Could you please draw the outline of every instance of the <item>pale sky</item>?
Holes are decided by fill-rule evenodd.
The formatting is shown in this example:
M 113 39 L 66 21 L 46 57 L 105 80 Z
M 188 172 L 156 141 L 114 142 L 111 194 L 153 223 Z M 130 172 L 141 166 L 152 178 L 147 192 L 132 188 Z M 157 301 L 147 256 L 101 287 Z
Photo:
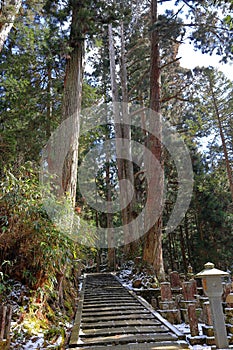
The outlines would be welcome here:
M 207 66 L 205 67 L 211 66 L 215 67 L 224 73 L 229 79 L 233 80 L 233 65 L 229 63 L 227 64 L 219 64 L 220 56 L 214 55 L 211 56 L 207 54 L 203 54 L 199 51 L 194 51 L 194 50 L 191 45 L 187 43 L 188 44 L 182 44 L 179 50 L 179 52 L 178 56 L 181 57 L 180 63 L 182 67 L 189 68 L 191 69 L 197 66 Z
M 181 45 L 178 56 L 181 57 L 180 63 L 182 67 L 192 69 L 198 66 L 202 67 L 203 66 L 207 66 L 205 67 L 211 66 L 215 67 L 223 72 L 229 79 L 233 80 L 233 65 L 227 64 L 219 64 L 220 56 L 214 55 L 211 56 L 207 54 L 202 54 L 201 51 L 194 51 L 193 46 L 187 43 Z M 159 5 L 159 13 L 162 14 L 167 10 L 173 10 L 176 12 L 178 8 L 175 5 L 175 0 L 170 1 Z M 182 16 L 185 18 L 185 12 Z

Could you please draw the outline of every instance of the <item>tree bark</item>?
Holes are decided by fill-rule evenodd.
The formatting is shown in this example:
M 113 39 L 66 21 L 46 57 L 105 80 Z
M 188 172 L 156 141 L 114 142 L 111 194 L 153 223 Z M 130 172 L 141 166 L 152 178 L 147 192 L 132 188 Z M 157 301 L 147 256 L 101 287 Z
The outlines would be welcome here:
M 0 24 L 0 51 L 1 53 L 4 44 L 13 26 L 16 17 L 22 5 L 22 0 L 9 0 L 11 1 L 6 1 L 6 5 L 2 0 L 1 2 L 0 13 L 1 17 Z
M 108 238 L 107 236 L 108 246 L 108 268 L 111 270 L 115 270 L 115 254 L 114 239 L 114 235 L 112 230 L 111 229 L 113 226 L 113 220 L 111 201 L 112 201 L 111 194 L 111 189 L 110 170 L 109 159 L 107 159 L 106 174 L 106 182 L 107 196 L 108 208 L 108 212 L 106 213 L 107 219 L 107 230 Z
M 71 200 L 72 205 L 75 206 L 76 193 L 78 158 L 78 143 L 80 124 L 80 119 L 81 101 L 82 93 L 83 71 L 84 39 L 83 34 L 78 28 L 82 28 L 79 17 L 79 10 L 83 6 L 82 2 L 78 2 L 72 1 L 72 19 L 70 37 L 70 45 L 72 49 L 70 54 L 67 56 L 66 65 L 66 69 L 64 87 L 63 108 L 62 115 L 63 121 L 68 118 L 72 118 L 72 122 L 70 126 L 72 129 L 72 133 L 69 151 L 67 155 L 64 163 L 62 181 L 63 191 Z
M 48 78 L 47 89 L 47 97 L 46 120 L 46 134 L 47 138 L 49 138 L 51 134 L 51 124 L 53 108 L 52 103 L 52 69 L 50 64 L 48 64 L 47 67 L 47 74 Z
M 110 23 L 108 27 L 109 31 L 109 53 L 110 63 L 111 85 L 112 90 L 113 112 L 115 128 L 116 144 L 117 166 L 119 184 L 120 192 L 120 198 L 121 212 L 125 246 L 129 241 L 130 234 L 129 229 L 127 225 L 128 221 L 127 204 L 127 189 L 126 184 L 123 180 L 125 175 L 124 162 L 124 157 L 123 152 L 127 151 L 127 147 L 124 147 L 123 140 L 124 136 L 123 134 L 122 123 L 121 125 L 122 120 L 120 114 L 120 105 L 119 107 L 120 100 L 118 90 L 116 72 L 115 55 L 115 51 L 113 37 L 112 25 Z
M 170 264 L 169 268 L 173 270 L 174 270 L 174 258 L 172 246 L 172 237 L 171 232 L 169 232 L 168 237 L 169 250 Z
M 188 218 L 186 213 L 184 220 L 184 225 L 185 239 L 187 248 L 188 256 L 188 260 L 190 264 L 191 262 L 191 255 L 190 240 L 189 234 L 188 223 Z
M 123 122 L 122 129 L 123 143 L 124 153 L 125 159 L 123 159 L 123 177 L 129 181 L 134 189 L 134 174 L 132 158 L 131 135 L 131 127 L 129 111 L 128 105 L 129 101 L 128 96 L 128 83 L 127 74 L 126 55 L 125 42 L 124 25 L 121 21 L 120 35 L 121 39 L 121 65 L 120 69 L 121 81 L 122 99 L 123 103 L 122 106 Z M 138 247 L 137 232 L 133 232 L 132 226 L 129 229 L 127 233 L 129 237 L 125 237 L 125 241 L 124 252 L 126 257 L 132 258 L 133 255 L 137 254 Z M 135 192 L 132 197 L 131 189 L 126 186 L 126 202 L 129 203 L 126 209 L 127 224 L 134 220 L 134 216 Z M 125 146 L 124 143 L 125 139 L 127 142 Z
M 187 272 L 188 265 L 187 264 L 186 252 L 185 241 L 184 237 L 183 228 L 181 224 L 180 226 L 180 243 L 182 256 L 183 262 L 183 266 L 185 271 Z
M 146 213 L 145 226 L 147 228 L 153 217 L 155 212 L 159 213 L 162 207 L 163 185 L 163 177 L 161 171 L 163 169 L 162 150 L 161 137 L 162 139 L 162 130 L 160 100 L 160 62 L 159 39 L 159 33 L 157 28 L 153 28 L 151 35 L 151 56 L 150 79 L 150 108 L 152 111 L 152 116 L 150 119 L 150 128 L 151 132 L 148 136 L 147 141 L 147 147 L 152 155 L 157 159 L 161 168 L 159 169 L 152 157 L 146 160 L 148 188 L 148 196 L 147 194 L 148 209 Z M 146 229 L 145 244 L 144 243 L 143 259 L 154 267 L 158 278 L 163 281 L 164 277 L 164 269 L 162 251 L 162 215 L 160 213 L 156 223 L 148 230 Z M 151 0 L 151 24 L 153 27 L 156 23 L 158 18 L 157 5 L 157 0 Z

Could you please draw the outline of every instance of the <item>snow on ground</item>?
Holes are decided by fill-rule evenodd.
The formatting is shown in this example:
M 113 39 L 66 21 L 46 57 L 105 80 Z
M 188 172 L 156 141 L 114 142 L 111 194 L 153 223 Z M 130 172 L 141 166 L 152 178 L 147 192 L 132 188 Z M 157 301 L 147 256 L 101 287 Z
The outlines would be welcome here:
M 38 334 L 38 336 L 31 339 L 24 345 L 23 344 L 23 349 L 27 350 L 32 349 L 39 349 L 43 348 L 44 341 L 44 337 L 43 334 Z
M 53 344 L 49 344 L 44 338 L 44 334 L 42 333 L 38 333 L 37 335 L 32 337 L 28 340 L 19 340 L 15 342 L 11 342 L 11 345 L 13 349 L 27 350 L 31 350 L 40 349 L 40 350 L 45 349 L 56 349 L 60 348 L 61 344 L 63 340 L 61 336 L 59 336 Z

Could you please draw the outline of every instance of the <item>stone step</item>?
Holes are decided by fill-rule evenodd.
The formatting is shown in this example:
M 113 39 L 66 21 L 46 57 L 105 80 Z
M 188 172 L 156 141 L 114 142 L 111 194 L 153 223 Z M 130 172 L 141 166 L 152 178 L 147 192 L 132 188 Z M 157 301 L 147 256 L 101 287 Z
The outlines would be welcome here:
M 107 303 L 122 302 L 135 302 L 135 299 L 131 297 L 112 297 L 112 295 L 109 299 L 109 297 L 101 298 L 85 298 L 84 301 L 85 305 L 87 303 Z
M 149 313 L 137 314 L 131 313 L 133 314 L 129 314 L 117 315 L 113 314 L 110 316 L 105 316 L 97 317 L 99 316 L 87 317 L 83 316 L 82 318 L 82 322 L 84 323 L 99 322 L 103 321 L 103 322 L 111 320 L 113 321 L 124 320 L 131 320 L 138 319 L 136 320 L 147 319 L 154 319 L 154 316 Z
M 179 343 L 172 341 L 161 341 L 163 342 L 159 342 L 153 343 L 155 342 L 135 344 L 137 343 L 132 344 L 122 345 L 114 345 L 114 350 L 172 350 L 189 349 L 189 348 L 186 342 L 179 342 Z M 95 346 L 97 345 L 91 346 L 85 346 L 85 345 L 81 347 L 80 346 L 76 346 L 72 347 L 73 349 L 74 350 L 107 350 L 106 346 Z
M 96 289 L 92 291 L 87 291 L 89 292 L 85 293 L 88 297 L 90 295 L 96 296 L 96 291 L 101 295 L 108 294 L 106 293 L 111 294 L 109 293 L 114 294 L 118 294 L 123 295 L 121 294 L 129 295 L 129 293 L 126 289 L 118 288 L 114 288 L 108 289 L 106 288 L 102 289 L 104 288 L 98 289 L 100 288 L 94 288 Z
M 113 314 L 112 310 L 108 311 L 101 311 L 97 310 L 95 311 L 92 310 L 88 311 L 83 311 L 82 314 L 83 317 L 103 316 L 110 316 Z M 124 310 L 116 310 L 118 309 L 114 310 L 114 315 L 120 315 L 139 314 L 144 313 L 142 314 L 149 313 L 147 314 L 151 313 L 147 310 L 143 309 L 136 310 L 138 309 L 130 310 L 132 309 Z
M 141 333 L 147 334 L 152 333 L 159 333 L 168 332 L 169 330 L 165 326 L 159 325 L 157 326 L 150 326 L 124 327 L 112 328 L 92 329 L 82 329 L 80 336 L 84 336 L 88 337 L 109 335 L 118 334 L 127 334 L 132 333 L 130 334 Z
M 85 301 L 93 301 L 91 302 L 98 301 L 103 301 L 107 300 L 106 301 L 110 299 L 114 301 L 119 301 L 117 300 L 121 301 L 123 300 L 131 301 L 129 300 L 134 301 L 136 300 L 132 297 L 128 295 L 126 296 L 117 296 L 113 295 L 109 296 L 108 294 L 108 296 L 104 295 L 106 296 L 90 297 L 86 297 L 85 295 Z
M 133 319 L 129 320 L 123 320 L 113 321 L 109 321 L 94 323 L 82 323 L 82 329 L 90 329 L 116 327 L 135 326 L 151 326 L 160 325 L 160 322 L 154 319 L 140 320 L 136 319 L 132 320 Z
M 142 311 L 146 309 L 144 307 L 137 304 L 134 305 L 132 306 L 133 305 L 125 306 L 126 305 L 121 306 L 117 305 L 116 306 L 98 307 L 100 306 L 94 307 L 85 307 L 83 308 L 83 312 L 100 312 L 100 310 L 104 312 L 107 311 L 115 312 L 117 310 L 123 310 L 128 311 L 126 310 L 138 311 Z
M 84 309 L 86 307 L 100 307 L 100 308 L 105 306 L 107 303 L 107 305 L 118 306 L 135 306 L 139 304 L 135 301 L 131 301 L 129 302 L 125 301 L 125 302 L 122 301 L 118 303 L 116 302 L 108 302 L 110 303 L 104 302 L 95 303 L 93 302 L 84 302 L 83 305 Z
M 80 336 L 79 340 L 77 345 L 82 344 L 82 345 L 87 344 L 103 345 L 108 344 L 121 344 L 132 343 L 132 342 L 136 343 L 140 343 L 156 341 L 166 341 L 177 340 L 176 336 L 170 333 L 154 333 L 152 334 L 120 334 L 107 336 L 99 337 L 87 338 Z
M 102 294 L 98 293 L 98 295 L 85 295 L 85 299 L 89 300 L 93 300 L 100 299 L 109 298 L 109 293 Z M 111 297 L 112 299 L 117 298 L 132 298 L 130 299 L 134 298 L 128 294 L 129 293 L 125 294 L 121 294 L 123 293 L 119 294 L 111 293 Z

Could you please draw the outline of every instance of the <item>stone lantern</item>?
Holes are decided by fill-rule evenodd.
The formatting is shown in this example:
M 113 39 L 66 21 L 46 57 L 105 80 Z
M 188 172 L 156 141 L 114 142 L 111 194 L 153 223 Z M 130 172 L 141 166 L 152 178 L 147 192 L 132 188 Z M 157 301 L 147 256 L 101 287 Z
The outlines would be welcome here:
M 196 278 L 202 278 L 202 283 L 205 294 L 209 297 L 210 306 L 212 317 L 216 344 L 217 348 L 221 349 L 225 349 L 229 347 L 223 311 L 222 304 L 222 295 L 223 291 L 222 284 L 222 277 L 228 276 L 228 273 L 215 268 L 213 263 L 208 262 L 204 265 L 205 269 L 196 275 Z

